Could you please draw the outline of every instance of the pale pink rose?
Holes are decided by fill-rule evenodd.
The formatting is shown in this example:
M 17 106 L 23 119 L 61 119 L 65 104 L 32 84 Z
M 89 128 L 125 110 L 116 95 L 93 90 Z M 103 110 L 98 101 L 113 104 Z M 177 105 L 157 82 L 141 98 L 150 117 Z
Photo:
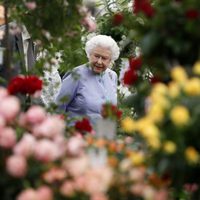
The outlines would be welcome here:
M 77 137 L 72 137 L 68 140 L 67 145 L 67 153 L 71 156 L 76 156 L 80 155 L 84 153 L 84 148 L 85 144 L 83 138 Z
M 85 192 L 90 195 L 96 194 L 97 193 L 101 193 L 107 191 L 103 188 L 105 188 L 104 185 L 102 185 L 101 181 L 98 180 L 99 177 L 93 176 L 91 174 L 87 174 L 86 176 L 85 174 L 86 180 L 86 182 L 84 192 Z
M 155 193 L 154 200 L 168 200 L 169 199 L 168 196 L 169 198 L 168 191 L 164 189 L 163 189 L 160 190 Z
M 39 90 L 35 91 L 35 92 L 32 96 L 33 98 L 37 98 L 36 99 L 41 97 L 42 91 L 43 90 Z
M 120 170 L 123 172 L 131 170 L 129 169 L 132 168 L 132 163 L 130 159 L 127 158 L 123 159 L 120 163 Z
M 88 170 L 86 174 L 84 175 L 87 177 L 87 181 L 86 184 L 85 189 L 87 193 L 92 194 L 106 192 L 108 189 L 112 180 L 113 174 L 112 170 L 108 167 L 105 166 L 101 167 L 93 168 L 89 170 Z
M 19 114 L 18 120 L 18 124 L 23 127 L 26 128 L 30 127 L 29 126 L 26 121 L 26 114 L 22 112 Z
M 36 9 L 37 5 L 35 1 L 27 1 L 29 2 L 25 2 L 25 6 L 30 10 L 32 10 Z
M 53 200 L 53 193 L 51 189 L 47 186 L 41 186 L 35 191 L 37 192 L 37 196 L 38 200 Z
M 8 127 L 4 127 L 6 128 L 2 128 L 0 134 L 0 146 L 6 148 L 11 148 L 15 145 L 16 141 L 16 135 L 15 131 L 12 128 Z
M 28 110 L 25 115 L 26 119 L 26 122 L 31 124 L 35 124 L 40 123 L 46 118 L 46 112 L 44 108 L 40 106 L 34 105 L 35 106 L 31 106 Z
M 39 200 L 37 196 L 37 192 L 34 190 L 30 188 L 31 189 L 27 189 L 23 191 L 18 195 L 17 200 Z
M 57 135 L 53 138 L 53 142 L 58 146 L 59 146 L 60 154 L 60 156 L 66 155 L 67 147 L 67 140 L 65 136 L 64 135 L 64 134 L 60 135 Z
M 133 184 L 130 189 L 130 190 L 134 195 L 138 196 L 142 196 L 144 188 L 144 183 L 133 183 Z
M 7 97 L 6 97 L 1 100 L 0 109 L 0 115 L 2 115 L 7 121 L 11 121 L 15 119 L 20 110 L 20 102 L 18 98 L 13 96 L 9 96 Z
M 0 88 L 0 101 L 4 98 L 8 96 L 9 95 L 7 90 L 5 88 L 1 87 Z
M 129 174 L 130 180 L 135 181 L 140 181 L 144 180 L 145 174 L 146 171 L 144 167 L 139 167 L 141 168 L 134 168 L 129 171 Z
M 87 176 L 83 175 L 79 176 L 78 176 L 74 178 L 74 187 L 77 189 L 75 190 L 82 191 L 84 192 L 86 190 L 85 187 L 86 189 L 87 180 Z
M 33 128 L 33 134 L 36 136 L 41 137 L 41 136 L 50 138 L 54 138 L 56 135 L 63 134 L 63 133 L 65 129 L 65 122 L 57 116 L 48 116 L 42 123 L 38 125 Z
M 6 161 L 6 168 L 9 174 L 15 177 L 22 177 L 26 174 L 27 170 L 27 164 L 26 159 L 22 156 L 16 155 L 12 155 L 14 156 L 10 156 Z
M 6 122 L 4 118 L 2 118 L 4 117 L 0 115 L 0 131 L 2 127 L 3 128 L 6 124 Z
M 141 195 L 145 198 L 143 199 L 150 199 L 154 200 L 155 198 L 156 191 L 155 190 L 152 186 L 146 185 L 143 189 L 143 195 Z
M 96 30 L 97 26 L 95 20 L 94 22 L 94 18 L 93 20 L 91 15 L 88 15 L 84 17 L 82 21 L 82 24 L 86 27 L 89 32 L 94 32 Z
M 89 165 L 89 160 L 87 156 L 83 155 L 83 156 L 76 158 L 78 157 L 73 158 L 71 158 L 64 160 L 63 165 L 63 166 L 71 176 L 77 177 L 86 172 L 87 169 L 88 171 Z
M 54 167 L 52 168 L 43 174 L 43 176 L 42 176 L 44 180 L 48 183 L 54 183 L 52 182 L 62 181 L 65 177 L 66 179 L 67 174 L 65 170 L 61 168 Z
M 71 196 L 74 194 L 76 188 L 74 186 L 74 182 L 70 181 L 66 181 L 61 185 L 60 192 L 62 195 L 70 197 Z
M 54 143 L 52 141 L 45 139 L 41 139 L 43 140 L 38 141 L 35 146 L 34 153 L 35 158 L 40 161 L 45 162 L 55 161 L 60 155 L 60 151 L 58 146 Z
M 36 144 L 36 140 L 33 135 L 26 133 L 25 133 L 19 142 L 15 145 L 14 149 L 14 153 L 20 155 L 21 155 L 27 158 L 28 157 L 33 154 L 34 148 Z
M 128 144 L 132 144 L 134 139 L 133 138 L 133 137 L 128 136 L 126 137 L 125 138 L 125 143 Z
M 103 193 L 95 193 L 97 194 L 93 194 L 90 199 L 91 200 L 108 200 L 108 197 Z

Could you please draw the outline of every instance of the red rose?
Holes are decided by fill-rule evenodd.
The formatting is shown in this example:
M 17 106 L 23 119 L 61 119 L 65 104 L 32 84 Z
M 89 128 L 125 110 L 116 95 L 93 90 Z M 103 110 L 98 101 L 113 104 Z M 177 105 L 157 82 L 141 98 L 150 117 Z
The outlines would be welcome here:
M 142 61 L 141 57 L 132 57 L 130 58 L 129 59 L 129 65 L 130 69 L 134 70 L 132 71 L 140 69 L 142 65 Z
M 148 17 L 153 17 L 155 12 L 155 11 L 148 0 L 135 0 L 133 4 L 133 13 L 136 14 L 140 12 L 142 12 Z
M 13 78 L 10 82 L 8 86 L 8 90 L 10 94 L 15 94 L 19 93 L 24 94 L 31 94 L 31 95 L 35 93 L 36 91 L 40 91 L 42 88 L 42 80 L 40 80 L 37 76 L 31 75 L 29 76 L 17 76 Z
M 195 9 L 191 9 L 186 12 L 186 17 L 191 20 L 193 20 L 197 19 L 200 15 L 199 11 Z
M 117 26 L 121 24 L 123 22 L 124 18 L 123 14 L 121 13 L 115 13 L 113 17 L 113 23 L 112 21 L 113 25 Z
M 86 118 L 81 119 L 83 120 L 78 121 L 75 123 L 75 127 L 78 131 L 83 132 L 91 132 L 92 131 L 92 127 L 88 119 Z
M 135 83 L 138 77 L 138 76 L 134 70 L 130 69 L 124 73 L 123 82 L 125 85 L 131 85 Z

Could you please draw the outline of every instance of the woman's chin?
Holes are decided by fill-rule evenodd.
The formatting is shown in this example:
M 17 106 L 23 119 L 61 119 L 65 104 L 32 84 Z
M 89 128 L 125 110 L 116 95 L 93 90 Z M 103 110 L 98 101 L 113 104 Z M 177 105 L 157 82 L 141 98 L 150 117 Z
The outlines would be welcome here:
M 97 74 L 99 74 L 103 72 L 105 70 L 98 68 L 93 68 L 93 72 Z

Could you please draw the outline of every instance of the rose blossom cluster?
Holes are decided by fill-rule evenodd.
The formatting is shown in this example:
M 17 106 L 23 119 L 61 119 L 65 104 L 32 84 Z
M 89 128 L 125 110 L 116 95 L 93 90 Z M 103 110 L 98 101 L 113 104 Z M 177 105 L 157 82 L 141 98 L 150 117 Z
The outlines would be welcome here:
M 78 192 L 82 192 L 91 196 L 92 200 L 99 199 L 106 200 L 107 198 L 105 194 L 108 189 L 112 179 L 112 169 L 106 165 L 98 167 L 93 167 L 90 159 L 85 150 L 86 144 L 83 137 L 74 136 L 67 139 L 64 134 L 65 132 L 65 122 L 59 115 L 51 115 L 46 112 L 43 107 L 36 105 L 31 106 L 26 112 L 21 112 L 20 107 L 20 103 L 17 97 L 10 95 L 6 89 L 0 87 L 0 130 L 0 148 L 4 151 L 8 151 L 9 153 L 5 160 L 5 164 L 6 170 L 10 177 L 19 178 L 23 181 L 24 177 L 29 182 L 28 178 L 36 168 L 29 163 L 35 162 L 39 171 L 34 175 L 34 179 L 36 182 L 40 179 L 41 187 L 39 184 L 37 188 L 22 188 L 16 199 L 18 200 L 31 199 L 38 199 L 51 200 L 57 192 L 66 197 Z M 22 132 L 18 133 L 16 127 L 19 127 Z M 9 102 L 9 106 L 5 104 Z M 56 184 L 56 189 L 54 188 Z

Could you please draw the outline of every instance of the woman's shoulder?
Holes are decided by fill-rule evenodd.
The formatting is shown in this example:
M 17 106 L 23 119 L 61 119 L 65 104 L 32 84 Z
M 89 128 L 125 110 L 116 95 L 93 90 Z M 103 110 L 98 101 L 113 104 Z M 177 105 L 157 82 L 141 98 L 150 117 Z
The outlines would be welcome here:
M 111 69 L 108 68 L 106 71 L 109 77 L 112 81 L 116 81 L 117 79 L 117 73 Z
M 81 64 L 83 65 L 80 65 L 74 68 L 73 70 L 74 72 L 77 71 L 75 72 L 81 71 L 79 72 L 84 71 L 87 69 L 87 65 L 85 64 Z
M 117 73 L 113 70 L 109 68 L 106 70 L 108 74 L 110 74 L 115 77 L 117 77 Z

